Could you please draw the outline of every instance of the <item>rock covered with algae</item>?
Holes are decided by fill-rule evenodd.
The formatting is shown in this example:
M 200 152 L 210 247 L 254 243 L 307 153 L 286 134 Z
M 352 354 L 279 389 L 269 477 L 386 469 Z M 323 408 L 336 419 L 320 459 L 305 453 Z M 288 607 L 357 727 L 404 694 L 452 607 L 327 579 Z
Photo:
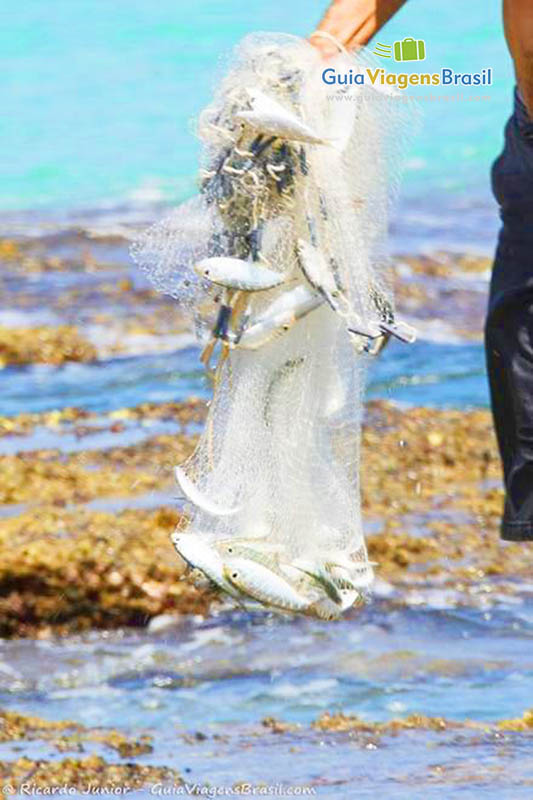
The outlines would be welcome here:
M 85 758 L 67 758 L 58 762 L 47 760 L 36 760 L 23 757 L 13 761 L 0 761 L 0 780 L 13 788 L 13 795 L 24 786 L 28 787 L 32 794 L 43 793 L 50 787 L 66 786 L 89 794 L 98 792 L 109 795 L 127 794 L 126 787 L 130 790 L 139 789 L 157 782 L 166 782 L 177 786 L 180 779 L 178 773 L 173 769 L 133 763 L 108 763 L 101 756 L 91 755 Z
M 116 513 L 84 506 L 95 501 L 103 504 L 117 497 L 126 505 L 154 489 L 168 489 L 170 503 L 175 492 L 172 469 L 194 446 L 194 435 L 186 427 L 200 420 L 206 408 L 200 400 L 182 404 L 150 404 L 111 412 L 98 426 L 135 425 L 149 419 L 174 419 L 182 428 L 182 433 L 149 436 L 138 444 L 66 454 L 45 450 L 0 457 L 3 479 L 0 496 L 6 510 L 14 503 L 28 504 L 17 517 L 0 519 L 0 598 L 1 632 L 4 636 L 31 635 L 146 624 L 160 614 L 207 613 L 215 595 L 180 579 L 184 568 L 177 558 L 168 537 L 181 518 L 170 506 L 156 511 L 127 510 Z M 409 589 L 437 581 L 440 588 L 451 587 L 472 603 L 491 594 L 491 576 L 498 577 L 498 592 L 512 592 L 519 576 L 528 577 L 529 567 L 520 545 L 500 546 L 498 529 L 503 494 L 498 487 L 500 467 L 489 414 L 485 411 L 459 412 L 417 408 L 401 410 L 386 402 L 370 402 L 363 434 L 363 504 L 368 527 L 369 557 L 378 563 L 377 575 L 399 590 L 391 603 L 403 603 Z M 62 417 L 50 413 L 20 420 L 20 425 L 70 426 L 87 420 L 72 408 Z M 88 429 L 79 430 L 82 441 Z M 17 429 L 17 418 L 12 418 L 11 425 Z
M 115 751 L 122 759 L 151 753 L 153 749 L 150 736 L 142 735 L 136 738 L 129 737 L 123 732 L 113 729 L 93 729 L 72 721 L 50 721 L 39 717 L 24 715 L 14 711 L 0 710 L 0 742 L 19 741 L 34 741 L 38 740 L 50 742 L 60 751 L 78 749 L 85 743 L 91 743 L 100 744 Z
M 96 360 L 97 354 L 95 347 L 80 334 L 76 327 L 65 325 L 54 327 L 20 328 L 0 327 L 0 366 L 13 365 L 23 365 L 35 363 L 45 363 L 57 365 L 70 361 L 77 362 L 88 362 Z
M 173 769 L 136 763 L 130 760 L 153 752 L 151 737 L 145 734 L 132 737 L 116 729 L 90 728 L 70 720 L 52 721 L 7 710 L 0 710 L 0 743 L 45 742 L 63 755 L 68 752 L 83 753 L 86 747 L 99 747 L 113 751 L 115 758 L 128 759 L 119 763 L 108 763 L 98 752 L 84 757 L 68 757 L 58 761 L 22 757 L 14 761 L 0 760 L 0 778 L 9 788 L 3 794 L 14 794 L 18 792 L 29 794 L 57 793 L 59 787 L 68 786 L 71 794 L 73 790 L 118 794 L 112 788 L 121 787 L 125 790 L 140 789 L 148 784 L 161 783 L 172 783 L 175 787 L 182 783 L 178 773 Z
M 49 508 L 2 522 L 0 526 L 0 636 L 36 635 L 47 636 L 53 632 L 68 633 L 97 628 L 115 628 L 125 626 L 144 626 L 154 617 L 164 613 L 206 613 L 213 596 L 209 591 L 200 592 L 190 583 L 179 580 L 184 568 L 177 560 L 167 535 L 179 518 L 172 509 L 152 511 L 126 511 L 119 514 L 100 512 L 71 512 L 58 509 Z

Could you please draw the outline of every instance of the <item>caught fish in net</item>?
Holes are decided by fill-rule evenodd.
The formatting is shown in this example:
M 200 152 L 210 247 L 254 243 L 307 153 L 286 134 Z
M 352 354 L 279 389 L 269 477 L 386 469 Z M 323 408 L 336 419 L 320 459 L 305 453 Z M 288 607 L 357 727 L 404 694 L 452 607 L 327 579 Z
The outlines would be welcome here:
M 361 431 L 366 374 L 370 363 L 391 336 L 413 342 L 414 330 L 396 318 L 386 245 L 390 200 L 396 188 L 407 126 L 407 107 L 370 85 L 353 84 L 334 91 L 320 79 L 325 65 L 314 47 L 295 36 L 257 33 L 242 40 L 211 104 L 199 115 L 198 132 L 203 144 L 199 194 L 149 230 L 134 244 L 133 256 L 157 288 L 173 296 L 194 319 L 203 344 L 201 359 L 213 382 L 213 396 L 204 430 L 193 455 L 175 471 L 187 512 L 171 540 L 190 568 L 237 601 L 330 620 L 363 598 L 374 577 L 362 530 L 359 476 Z M 354 74 L 366 68 L 365 56 L 342 53 L 327 66 Z

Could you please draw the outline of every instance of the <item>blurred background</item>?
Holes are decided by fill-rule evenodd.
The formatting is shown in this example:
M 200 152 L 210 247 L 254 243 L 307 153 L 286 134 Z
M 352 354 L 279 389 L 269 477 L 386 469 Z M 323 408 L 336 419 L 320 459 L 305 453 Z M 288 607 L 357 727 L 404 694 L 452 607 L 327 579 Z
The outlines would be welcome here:
M 469 88 L 431 87 L 411 91 L 419 97 L 423 124 L 411 143 L 401 193 L 391 223 L 398 313 L 420 330 L 416 345 L 390 344 L 371 371 L 363 443 L 363 504 L 370 555 L 379 565 L 372 601 L 335 624 L 249 615 L 230 609 L 179 578 L 179 565 L 168 538 L 181 513 L 172 471 L 194 448 L 211 390 L 200 367 L 197 342 L 175 303 L 149 287 L 128 255 L 131 237 L 195 192 L 198 144 L 192 132 L 194 116 L 207 104 L 229 51 L 247 32 L 263 30 L 309 35 L 326 8 L 319 0 L 283 2 L 142 0 L 9 0 L 3 5 L 0 44 L 0 705 L 0 778 L 15 784 L 29 775 L 38 785 L 128 783 L 136 787 L 163 779 L 231 786 L 238 780 L 309 785 L 323 797 L 451 798 L 531 797 L 531 700 L 533 613 L 531 567 L 523 545 L 499 546 L 500 468 L 490 421 L 481 335 L 491 259 L 498 223 L 488 177 L 512 103 L 512 74 L 501 25 L 499 3 L 410 1 L 377 39 L 386 45 L 407 37 L 426 40 L 427 60 L 416 69 L 476 72 L 491 66 L 495 85 Z
M 194 193 L 197 142 L 191 134 L 191 120 L 206 103 L 218 75 L 217 68 L 237 41 L 250 31 L 283 31 L 305 36 L 312 32 L 327 5 L 319 0 L 295 0 L 290 3 L 201 0 L 192 7 L 172 0 L 122 2 L 50 0 L 47 4 L 27 0 L 7 3 L 0 35 L 0 62 L 2 70 L 2 116 L 0 146 L 3 157 L 0 208 L 5 212 L 33 211 L 36 217 L 88 212 L 133 212 L 159 202 L 176 202 Z M 411 150 L 395 232 L 395 249 L 411 250 L 416 246 L 449 246 L 489 250 L 494 240 L 495 214 L 489 195 L 488 169 L 502 141 L 502 126 L 511 106 L 511 67 L 502 34 L 500 4 L 473 0 L 466 9 L 456 2 L 437 5 L 426 0 L 410 0 L 377 40 L 390 44 L 408 35 L 426 41 L 427 59 L 416 67 L 430 72 L 448 66 L 459 72 L 475 72 L 491 65 L 495 81 L 493 87 L 462 87 L 466 97 L 489 96 L 489 101 L 469 103 L 441 99 L 454 93 L 451 87 L 412 90 L 412 95 L 435 95 L 442 100 L 423 104 L 425 123 Z M 381 66 L 401 71 L 404 65 L 382 59 Z

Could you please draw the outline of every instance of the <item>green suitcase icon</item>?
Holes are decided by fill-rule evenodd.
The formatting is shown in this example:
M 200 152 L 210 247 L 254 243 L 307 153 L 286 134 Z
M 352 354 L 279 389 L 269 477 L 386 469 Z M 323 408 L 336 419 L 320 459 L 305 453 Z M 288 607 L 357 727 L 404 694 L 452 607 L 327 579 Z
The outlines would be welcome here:
M 425 40 L 416 40 L 408 37 L 401 41 L 396 41 L 394 44 L 394 57 L 396 61 L 421 61 L 425 60 Z

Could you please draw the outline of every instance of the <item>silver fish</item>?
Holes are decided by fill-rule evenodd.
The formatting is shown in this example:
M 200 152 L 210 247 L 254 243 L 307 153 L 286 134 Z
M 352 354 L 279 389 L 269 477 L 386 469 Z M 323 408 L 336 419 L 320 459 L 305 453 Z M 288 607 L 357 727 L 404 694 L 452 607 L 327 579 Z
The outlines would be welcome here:
M 366 561 L 355 561 L 344 554 L 337 554 L 330 556 L 325 566 L 336 585 L 340 588 L 359 590 L 367 588 L 373 582 L 374 576 L 373 566 L 372 562 Z
M 235 558 L 225 564 L 223 571 L 224 578 L 243 594 L 266 605 L 294 612 L 301 612 L 307 609 L 311 603 L 310 599 L 298 593 L 284 578 L 257 562 L 244 558 Z
M 309 577 L 320 587 L 325 591 L 330 600 L 338 605 L 342 605 L 342 597 L 340 592 L 335 583 L 325 570 L 319 566 L 301 559 L 293 562 L 293 566 L 300 570 Z
M 247 291 L 260 291 L 267 290 L 280 285 L 285 281 L 287 276 L 257 262 L 252 262 L 237 258 L 222 256 L 217 256 L 203 259 L 194 266 L 195 272 L 201 277 L 206 279 L 215 284 L 229 289 Z
M 260 316 L 248 327 L 244 329 L 236 344 L 240 347 L 247 349 L 255 350 L 266 344 L 276 336 L 290 329 L 294 323 L 321 305 L 324 301 L 320 295 L 303 286 L 297 286 L 296 288 L 284 293 L 262 312 Z
M 340 590 L 341 600 L 340 604 L 335 603 L 328 597 L 324 597 L 318 601 L 310 605 L 307 611 L 307 615 L 314 616 L 327 621 L 338 619 L 342 613 L 352 606 L 362 596 L 356 591 L 352 591 L 344 589 Z
M 280 569 L 279 559 L 275 553 L 271 551 L 270 552 L 258 549 L 254 543 L 250 544 L 243 544 L 239 542 L 226 542 L 214 543 L 214 547 L 226 563 L 228 559 L 243 558 L 258 563 L 270 570 L 279 574 L 279 567 Z
M 265 399 L 263 412 L 263 416 L 266 424 L 270 426 L 272 421 L 271 416 L 271 409 L 273 400 L 276 395 L 276 389 L 283 385 L 284 381 L 292 376 L 296 370 L 306 362 L 304 356 L 294 359 L 290 359 L 275 370 L 267 388 L 265 395 Z
M 340 618 L 343 609 L 338 604 L 333 602 L 329 597 L 322 597 L 321 599 L 311 604 L 306 611 L 306 615 L 316 617 L 323 620 L 329 621 Z
M 177 466 L 174 471 L 176 480 L 185 497 L 198 508 L 213 516 L 230 516 L 239 512 L 240 507 L 225 507 L 217 504 L 211 501 L 203 495 L 189 478 L 181 467 Z
M 177 552 L 192 568 L 201 570 L 217 587 L 231 596 L 238 599 L 239 595 L 224 576 L 224 566 L 220 555 L 197 534 L 173 532 L 170 538 Z
M 304 274 L 311 286 L 324 295 L 330 304 L 336 308 L 337 306 L 335 299 L 339 294 L 339 290 L 324 258 L 318 249 L 303 239 L 299 239 L 297 243 L 298 254 L 300 259 L 300 265 Z
M 341 312 L 341 306 L 346 304 L 346 299 L 337 284 L 334 276 L 320 251 L 303 239 L 299 239 L 297 244 L 300 268 L 310 285 L 323 296 L 331 308 L 337 313 Z M 350 320 L 350 332 L 369 339 L 376 339 L 382 335 L 378 323 L 366 323 L 359 319 L 355 320 L 352 313 Z
M 235 114 L 235 119 L 264 134 L 287 140 L 317 144 L 330 144 L 330 141 L 317 134 L 312 128 L 276 100 L 268 96 L 258 89 L 246 89 L 252 105 L 252 109 L 239 111 Z

